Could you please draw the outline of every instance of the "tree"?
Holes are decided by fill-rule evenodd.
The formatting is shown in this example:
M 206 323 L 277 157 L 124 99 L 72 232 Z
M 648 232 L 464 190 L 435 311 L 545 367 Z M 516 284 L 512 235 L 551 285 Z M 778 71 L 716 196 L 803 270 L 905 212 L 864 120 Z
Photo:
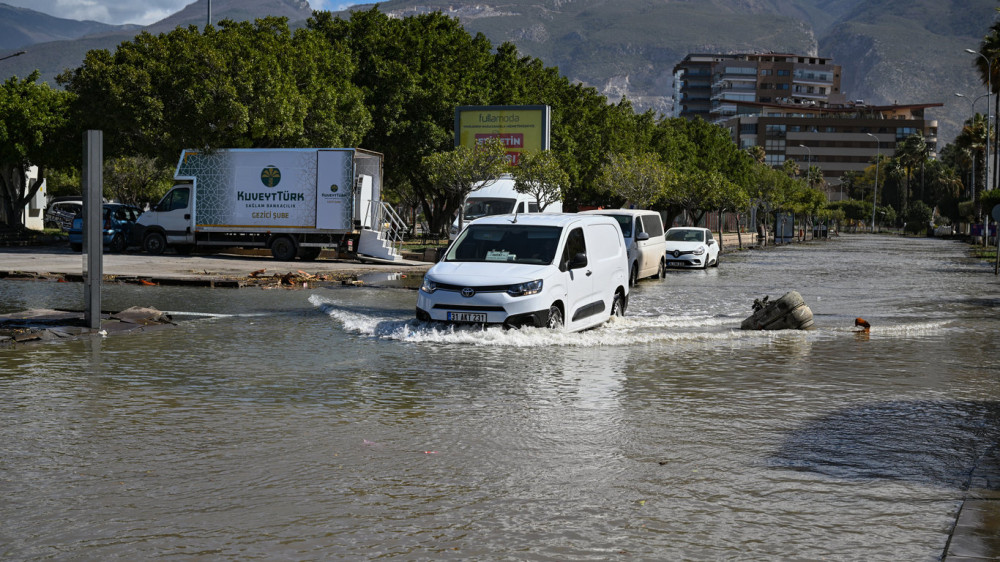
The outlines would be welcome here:
M 929 150 L 923 135 L 918 133 L 914 133 L 905 138 L 903 142 L 897 145 L 895 157 L 899 162 L 905 173 L 905 187 L 903 193 L 903 198 L 902 207 L 906 207 L 908 203 L 910 194 L 912 190 L 911 183 L 914 169 L 918 167 L 922 168 L 927 159 Z M 923 201 L 923 189 L 921 186 L 921 193 L 919 199 Z
M 104 169 L 104 196 L 122 203 L 143 207 L 146 203 L 155 204 L 170 188 L 172 177 L 170 170 L 159 165 L 155 159 L 142 156 L 121 157 L 105 162 Z
M 59 77 L 60 83 L 77 96 L 74 106 L 75 118 L 88 128 L 105 129 L 108 155 L 143 155 L 173 162 L 183 149 L 356 146 L 371 125 L 371 116 L 364 104 L 360 89 L 351 82 L 355 68 L 344 45 L 327 45 L 317 33 L 307 30 L 289 31 L 286 19 L 269 17 L 250 23 L 225 20 L 202 31 L 193 26 L 154 36 L 145 32 L 120 45 L 113 54 L 105 50 L 88 51 L 82 66 Z
M 983 56 L 975 56 L 974 63 L 979 73 L 983 85 L 989 85 L 994 96 L 994 115 L 1000 115 L 1000 95 L 996 95 L 1000 90 L 1000 64 L 996 64 L 1000 58 L 1000 20 L 990 25 L 990 30 L 980 43 L 979 53 Z M 987 186 L 983 189 L 994 189 L 997 185 L 996 181 L 1000 171 L 1000 146 L 993 145 L 994 156 L 993 185 Z M 991 137 L 1000 138 L 1000 120 L 998 119 Z M 985 177 L 990 177 L 988 173 Z
M 601 170 L 596 182 L 599 189 L 625 200 L 626 204 L 641 209 L 648 209 L 658 200 L 665 197 L 671 178 L 670 170 L 660 159 L 657 154 L 647 152 L 634 156 L 623 154 L 612 154 Z
M 977 114 L 966 120 L 961 132 L 955 140 L 957 146 L 970 152 L 972 156 L 971 168 L 974 172 L 972 179 L 972 197 L 974 205 L 974 212 L 976 220 L 982 220 L 982 208 L 980 202 L 980 195 L 982 191 L 980 177 L 985 173 L 985 147 L 987 135 L 989 131 L 985 116 L 981 114 Z
M 550 151 L 529 151 L 521 153 L 520 162 L 510 170 L 514 180 L 514 188 L 517 192 L 534 196 L 538 206 L 539 211 L 543 211 L 550 204 L 561 200 L 562 192 L 569 188 L 569 176 L 562 168 L 555 154 Z
M 906 231 L 915 234 L 926 231 L 930 229 L 933 212 L 931 208 L 922 201 L 916 201 L 907 208 L 904 218 L 906 225 Z
M 464 200 L 474 191 L 493 184 L 509 169 L 505 145 L 497 138 L 472 148 L 461 146 L 455 147 L 452 151 L 433 154 L 425 157 L 423 163 L 427 177 L 440 194 L 440 201 L 444 202 L 443 216 L 450 216 L 455 210 L 459 211 L 459 231 L 464 227 Z
M 25 205 L 36 195 L 49 168 L 67 164 L 73 146 L 79 155 L 80 137 L 73 134 L 68 118 L 68 107 L 73 95 L 53 89 L 46 84 L 36 84 L 40 73 L 36 71 L 23 80 L 11 77 L 0 85 L 0 222 L 10 227 L 22 227 L 21 212 Z M 32 166 L 38 166 L 37 179 L 27 184 L 27 173 Z

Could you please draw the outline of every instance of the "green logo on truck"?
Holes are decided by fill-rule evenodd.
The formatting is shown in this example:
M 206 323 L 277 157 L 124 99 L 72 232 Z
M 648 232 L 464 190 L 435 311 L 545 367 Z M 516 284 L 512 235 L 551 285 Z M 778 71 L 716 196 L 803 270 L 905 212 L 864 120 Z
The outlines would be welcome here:
M 281 177 L 281 171 L 276 167 L 271 165 L 264 168 L 261 173 L 261 182 L 267 187 L 271 188 L 276 186 L 280 183 Z

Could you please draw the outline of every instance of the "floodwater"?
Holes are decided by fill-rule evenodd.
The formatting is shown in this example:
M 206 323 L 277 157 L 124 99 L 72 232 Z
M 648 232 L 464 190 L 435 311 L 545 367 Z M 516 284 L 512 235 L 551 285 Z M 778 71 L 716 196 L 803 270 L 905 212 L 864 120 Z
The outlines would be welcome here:
M 1000 436 L 1000 365 L 994 348 L 1000 328 L 1000 283 L 990 266 L 965 257 L 966 245 L 942 240 L 855 235 L 813 244 L 725 254 L 719 269 L 670 272 L 665 280 L 646 280 L 633 290 L 626 318 L 580 334 L 543 330 L 457 329 L 415 322 L 413 280 L 389 281 L 394 288 L 346 287 L 286 290 L 105 286 L 105 310 L 145 305 L 177 313 L 178 327 L 154 333 L 0 349 L 0 559 L 92 560 L 113 558 L 570 560 L 661 559 L 935 560 L 942 556 L 973 467 Z M 815 314 L 815 331 L 740 332 L 754 299 L 799 290 Z M 81 308 L 83 285 L 0 280 L 0 312 L 36 307 Z M 868 337 L 853 331 L 859 315 L 874 326 Z

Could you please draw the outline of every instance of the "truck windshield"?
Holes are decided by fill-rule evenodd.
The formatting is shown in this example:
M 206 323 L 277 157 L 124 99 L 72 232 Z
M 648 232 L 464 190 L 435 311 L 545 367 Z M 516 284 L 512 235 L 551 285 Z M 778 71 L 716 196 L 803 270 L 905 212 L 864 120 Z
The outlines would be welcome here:
M 466 203 L 464 212 L 466 220 L 471 220 L 485 216 L 508 214 L 512 213 L 516 200 L 504 198 L 469 198 Z
M 544 265 L 552 263 L 556 253 L 562 228 L 549 226 L 532 226 L 512 224 L 494 225 L 480 225 L 472 224 L 463 232 L 449 250 L 446 256 L 446 261 L 461 262 L 497 262 Z

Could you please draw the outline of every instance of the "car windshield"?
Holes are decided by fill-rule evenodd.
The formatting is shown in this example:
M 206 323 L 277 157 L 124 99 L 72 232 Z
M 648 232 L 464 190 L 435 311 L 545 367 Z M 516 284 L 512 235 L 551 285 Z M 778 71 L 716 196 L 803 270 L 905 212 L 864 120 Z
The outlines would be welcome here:
M 514 199 L 486 198 L 469 198 L 466 204 L 464 213 L 466 220 L 471 220 L 485 216 L 508 214 L 513 212 L 515 201 Z
M 543 265 L 553 263 L 562 229 L 562 227 L 517 225 L 518 224 L 482 225 L 472 224 L 463 232 L 449 250 L 446 256 L 446 261 L 459 262 L 496 262 Z
M 666 237 L 666 241 L 685 242 L 704 242 L 704 232 L 700 230 L 688 229 L 683 229 L 679 230 L 675 229 L 667 230 Z

